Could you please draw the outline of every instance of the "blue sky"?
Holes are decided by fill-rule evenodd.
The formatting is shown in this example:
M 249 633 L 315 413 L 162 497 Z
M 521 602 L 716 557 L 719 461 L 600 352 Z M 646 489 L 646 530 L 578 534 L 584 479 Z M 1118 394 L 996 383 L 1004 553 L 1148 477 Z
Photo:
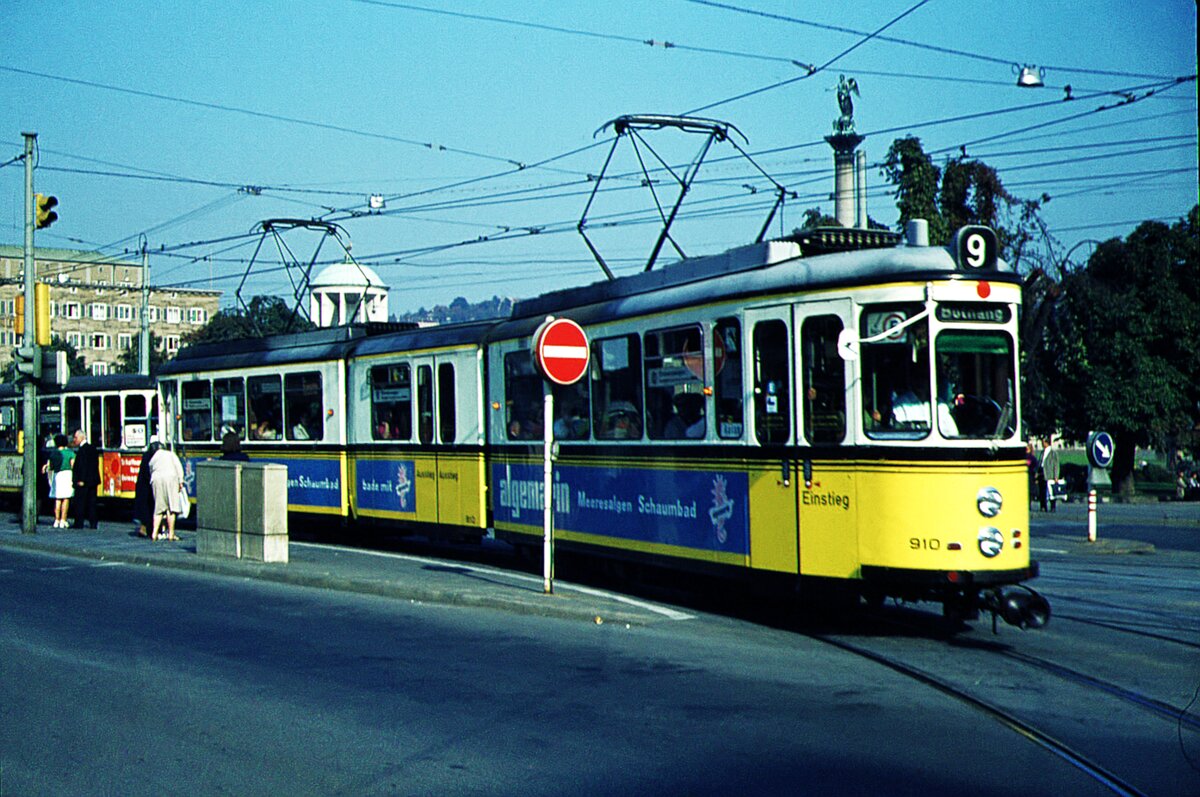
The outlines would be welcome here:
M 598 128 L 619 115 L 691 113 L 730 122 L 748 138 L 743 146 L 766 172 L 797 194 L 771 229 L 789 231 L 809 207 L 832 213 L 832 158 L 823 140 L 838 112 L 834 89 L 841 73 L 858 80 L 854 117 L 872 166 L 896 137 L 915 134 L 939 160 L 965 149 L 995 167 L 1014 195 L 1052 197 L 1043 210 L 1061 257 L 1079 242 L 1128 234 L 1141 219 L 1177 219 L 1197 201 L 1197 104 L 1195 73 L 1195 2 L 953 2 L 946 0 L 812 4 L 766 0 L 622 2 L 389 2 L 31 2 L 8 0 L 5 45 L 0 52 L 0 164 L 19 154 L 23 130 L 40 134 L 36 190 L 58 196 L 60 221 L 37 236 L 38 245 L 123 253 L 148 240 L 155 284 L 223 289 L 227 303 L 249 267 L 244 295 L 294 292 L 276 241 L 252 233 L 263 218 L 320 218 L 338 222 L 357 259 L 374 267 L 392 289 L 392 310 L 500 296 L 522 297 L 603 277 L 575 227 L 613 140 Z M 769 184 L 727 144 L 715 144 L 675 230 L 687 255 L 716 252 L 754 239 L 771 203 Z M 593 240 L 619 273 L 642 269 L 658 230 L 652 223 L 629 223 L 654 209 L 627 140 L 615 151 L 610 181 L 591 209 Z M 21 244 L 23 169 L 18 162 L 0 169 L 0 243 Z M 341 246 L 317 233 L 297 229 L 282 238 L 295 260 L 341 258 Z M 687 164 L 699 150 L 700 136 L 665 132 L 646 137 L 668 163 Z M 870 214 L 886 224 L 897 217 L 876 165 L 869 173 Z M 1017 88 L 1012 64 L 1043 67 L 1045 89 Z M 359 216 L 373 192 L 388 198 L 384 215 Z M 658 181 L 659 196 L 674 201 L 672 185 Z M 785 81 L 792 82 L 736 100 L 731 98 Z M 828 67 L 809 76 L 797 63 Z M 865 36 L 900 17 L 878 37 Z

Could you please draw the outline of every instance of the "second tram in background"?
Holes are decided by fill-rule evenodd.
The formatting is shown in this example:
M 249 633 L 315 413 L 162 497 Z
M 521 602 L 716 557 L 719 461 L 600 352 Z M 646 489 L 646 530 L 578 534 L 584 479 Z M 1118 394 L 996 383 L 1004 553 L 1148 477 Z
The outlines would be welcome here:
M 80 429 L 101 452 L 101 477 L 99 497 L 109 503 L 132 502 L 141 459 L 152 436 L 156 435 L 162 422 L 155 380 L 149 377 L 135 375 L 73 376 L 66 387 L 53 389 L 39 388 L 37 418 L 39 457 L 51 446 L 55 435 L 62 434 L 69 436 Z M 23 402 L 20 391 L 12 385 L 1 385 L 0 390 L 0 495 L 19 500 L 23 479 L 20 449 Z

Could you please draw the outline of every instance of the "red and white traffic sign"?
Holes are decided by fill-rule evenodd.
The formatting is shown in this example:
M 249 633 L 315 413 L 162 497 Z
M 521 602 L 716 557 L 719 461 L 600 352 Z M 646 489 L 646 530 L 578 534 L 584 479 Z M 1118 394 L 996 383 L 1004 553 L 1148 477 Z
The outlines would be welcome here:
M 582 378 L 587 371 L 590 358 L 590 348 L 586 333 L 578 323 L 566 318 L 550 318 L 538 328 L 533 337 L 533 355 L 538 369 L 545 378 L 559 385 L 570 385 Z

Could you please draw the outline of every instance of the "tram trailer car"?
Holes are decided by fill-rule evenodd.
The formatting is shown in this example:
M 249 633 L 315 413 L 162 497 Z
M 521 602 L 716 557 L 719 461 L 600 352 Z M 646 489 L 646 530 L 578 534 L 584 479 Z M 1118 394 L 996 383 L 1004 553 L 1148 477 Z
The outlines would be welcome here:
M 989 610 L 1022 628 L 1046 622 L 1049 604 L 1022 583 L 1038 574 L 1030 555 L 1028 482 L 1019 416 L 1018 334 L 1020 279 L 996 254 L 995 235 L 985 228 L 965 228 L 946 249 L 885 232 L 837 229 L 814 231 L 519 302 L 508 320 L 474 324 L 391 330 L 360 326 L 187 348 L 160 373 L 160 387 L 190 474 L 197 460 L 218 455 L 222 432 L 235 430 L 252 459 L 289 465 L 289 510 L 429 534 L 475 538 L 490 531 L 518 546 L 537 546 L 542 533 L 542 409 L 545 384 L 532 365 L 531 337 L 548 315 L 571 317 L 587 330 L 591 344 L 589 374 L 575 386 L 554 386 L 556 457 L 553 494 L 556 545 L 595 555 L 797 586 L 841 585 L 867 598 L 940 602 L 955 617 Z
M 220 457 L 222 437 L 232 430 L 252 461 L 287 465 L 289 511 L 306 520 L 355 521 L 364 526 L 381 525 L 438 536 L 481 538 L 487 531 L 482 396 L 482 337 L 487 325 L 469 324 L 420 329 L 410 324 L 371 324 L 188 347 L 162 369 L 159 376 L 164 403 L 174 411 L 173 435 L 180 447 L 188 484 L 192 486 L 196 462 Z

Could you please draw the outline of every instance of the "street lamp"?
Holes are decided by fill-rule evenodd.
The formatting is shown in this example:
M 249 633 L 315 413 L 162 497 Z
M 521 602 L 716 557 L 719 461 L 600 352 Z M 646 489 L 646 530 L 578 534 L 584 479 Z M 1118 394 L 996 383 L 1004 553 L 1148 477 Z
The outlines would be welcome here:
M 1013 73 L 1017 75 L 1016 85 L 1019 87 L 1030 88 L 1044 87 L 1044 76 L 1045 72 L 1044 68 L 1029 64 L 1022 66 L 1018 64 L 1013 64 Z

